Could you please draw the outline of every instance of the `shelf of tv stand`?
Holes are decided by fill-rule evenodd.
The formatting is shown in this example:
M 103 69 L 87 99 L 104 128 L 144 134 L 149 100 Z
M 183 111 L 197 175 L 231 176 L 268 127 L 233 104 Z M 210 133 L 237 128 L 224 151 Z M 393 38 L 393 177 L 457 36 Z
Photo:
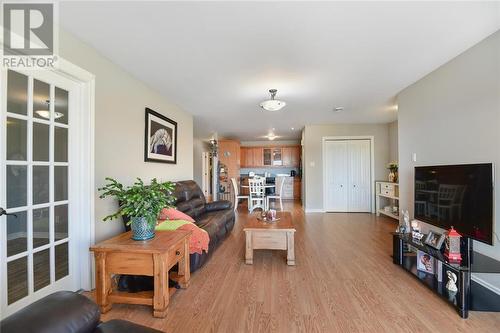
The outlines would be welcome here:
M 454 294 L 450 293 L 446 288 L 446 282 L 439 282 L 434 274 L 426 273 L 417 269 L 417 256 L 408 256 L 404 258 L 403 268 L 408 271 L 416 278 L 427 287 L 432 290 L 436 293 L 442 298 L 456 307 L 458 306 L 458 300 L 459 293 Z

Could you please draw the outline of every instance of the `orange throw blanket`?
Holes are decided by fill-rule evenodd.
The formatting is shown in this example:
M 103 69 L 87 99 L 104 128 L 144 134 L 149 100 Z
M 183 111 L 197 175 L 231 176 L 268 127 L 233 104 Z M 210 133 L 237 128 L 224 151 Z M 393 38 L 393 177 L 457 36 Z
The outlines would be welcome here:
M 160 223 L 154 228 L 158 231 L 179 230 L 191 230 L 192 232 L 190 239 L 189 248 L 190 254 L 196 253 L 200 254 L 204 251 L 208 253 L 209 236 L 208 233 L 191 222 L 182 220 L 166 220 L 164 221 L 157 221 Z
M 177 228 L 180 230 L 191 230 L 193 231 L 190 238 L 190 242 L 189 246 L 190 250 L 190 254 L 196 253 L 201 254 L 203 250 L 208 253 L 209 237 L 208 233 L 204 230 L 198 227 L 194 223 L 189 223 Z

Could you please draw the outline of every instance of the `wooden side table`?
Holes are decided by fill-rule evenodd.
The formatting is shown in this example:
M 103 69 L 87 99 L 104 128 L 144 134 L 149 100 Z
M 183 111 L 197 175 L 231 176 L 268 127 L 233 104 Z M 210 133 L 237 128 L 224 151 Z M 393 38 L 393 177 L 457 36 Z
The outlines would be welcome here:
M 124 233 L 95 245 L 89 249 L 94 252 L 96 267 L 96 303 L 100 306 L 101 312 L 105 313 L 111 309 L 113 303 L 119 303 L 149 305 L 153 307 L 153 316 L 162 318 L 166 316 L 167 307 L 169 303 L 169 298 L 177 289 L 168 287 L 169 271 L 176 263 L 179 267 L 178 274 L 171 274 L 170 278 L 177 281 L 182 288 L 187 288 L 189 284 L 190 274 L 189 249 L 189 238 L 192 232 L 183 230 L 176 231 L 157 231 L 153 239 L 145 241 L 136 241 L 131 239 L 131 232 Z M 154 290 L 135 293 L 121 292 L 112 289 L 112 274 L 142 275 L 154 277 Z
M 290 212 L 278 212 L 276 216 L 281 219 L 275 222 L 265 222 L 258 220 L 254 214 L 245 225 L 244 230 L 246 237 L 246 243 L 245 260 L 246 264 L 253 264 L 253 250 L 258 249 L 264 249 L 287 250 L 287 264 L 292 266 L 295 265 L 294 236 L 296 230 L 293 225 Z

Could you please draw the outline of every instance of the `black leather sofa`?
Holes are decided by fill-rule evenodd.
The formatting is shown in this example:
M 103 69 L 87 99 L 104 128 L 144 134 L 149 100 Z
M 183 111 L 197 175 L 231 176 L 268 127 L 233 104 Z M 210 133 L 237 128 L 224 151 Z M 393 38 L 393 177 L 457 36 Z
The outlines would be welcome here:
M 202 191 L 195 181 L 188 180 L 177 182 L 174 195 L 177 199 L 176 204 L 176 208 L 194 219 L 197 226 L 205 230 L 209 234 L 210 240 L 208 253 L 198 254 L 190 254 L 190 267 L 192 272 L 203 266 L 207 260 L 213 253 L 216 247 L 224 240 L 234 227 L 235 219 L 235 215 L 231 201 L 223 200 L 206 203 L 206 199 Z
M 176 182 L 176 187 L 173 195 L 177 198 L 175 205 L 177 209 L 192 217 L 195 220 L 195 224 L 209 233 L 209 249 L 208 253 L 204 252 L 200 254 L 195 253 L 190 255 L 190 267 L 191 273 L 203 266 L 219 244 L 224 240 L 234 227 L 235 219 L 235 215 L 231 201 L 223 200 L 207 203 L 204 195 L 202 191 L 195 181 L 189 180 Z M 122 275 L 119 280 L 118 286 L 119 290 L 134 292 L 146 290 L 151 290 L 153 285 L 151 277 Z M 124 217 L 123 220 L 126 231 L 130 231 L 130 226 L 126 225 L 130 218 Z M 172 287 L 176 282 L 170 281 Z
M 98 306 L 88 298 L 75 292 L 65 291 L 59 291 L 43 298 L 8 317 L 0 322 L 0 333 L 85 333 L 89 332 L 98 333 L 121 333 L 125 332 L 144 333 L 162 333 L 160 331 L 136 324 L 123 320 L 112 320 L 102 323 L 100 320 L 100 312 Z

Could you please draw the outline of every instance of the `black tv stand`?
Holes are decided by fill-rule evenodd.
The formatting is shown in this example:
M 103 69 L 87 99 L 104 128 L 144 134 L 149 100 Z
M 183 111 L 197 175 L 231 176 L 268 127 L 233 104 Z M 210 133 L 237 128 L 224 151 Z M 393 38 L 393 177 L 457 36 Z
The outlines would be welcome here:
M 457 309 L 457 311 L 462 318 L 467 318 L 469 310 L 482 311 L 489 311 L 500 312 L 500 296 L 479 284 L 471 280 L 473 273 L 500 273 L 500 262 L 472 250 L 472 241 L 468 238 L 462 238 L 462 242 L 461 251 L 463 260 L 459 264 L 448 261 L 441 250 L 437 250 L 423 243 L 412 239 L 411 234 L 407 234 L 393 233 L 393 262 L 412 274 L 417 279 Z M 441 268 L 441 273 L 431 274 L 417 269 L 417 253 L 419 250 L 435 259 L 441 265 L 435 265 Z M 457 276 L 457 280 L 456 284 L 459 290 L 456 293 L 450 292 L 446 287 L 448 279 L 446 271 L 451 271 Z M 437 278 L 441 275 L 441 279 Z
M 420 281 L 444 299 L 450 304 L 455 307 L 462 318 L 467 318 L 468 316 L 470 297 L 471 273 L 469 262 L 470 256 L 466 253 L 461 263 L 459 264 L 449 262 L 440 250 L 437 250 L 421 242 L 412 239 L 411 234 L 407 234 L 393 233 L 393 262 L 409 272 Z M 417 269 L 417 251 L 424 252 L 442 264 L 435 269 L 442 272 L 435 272 L 435 274 L 431 274 Z M 445 287 L 448 281 L 447 272 L 452 271 L 457 277 L 456 285 L 459 290 L 455 293 L 450 291 Z M 438 276 L 442 277 L 439 280 Z

